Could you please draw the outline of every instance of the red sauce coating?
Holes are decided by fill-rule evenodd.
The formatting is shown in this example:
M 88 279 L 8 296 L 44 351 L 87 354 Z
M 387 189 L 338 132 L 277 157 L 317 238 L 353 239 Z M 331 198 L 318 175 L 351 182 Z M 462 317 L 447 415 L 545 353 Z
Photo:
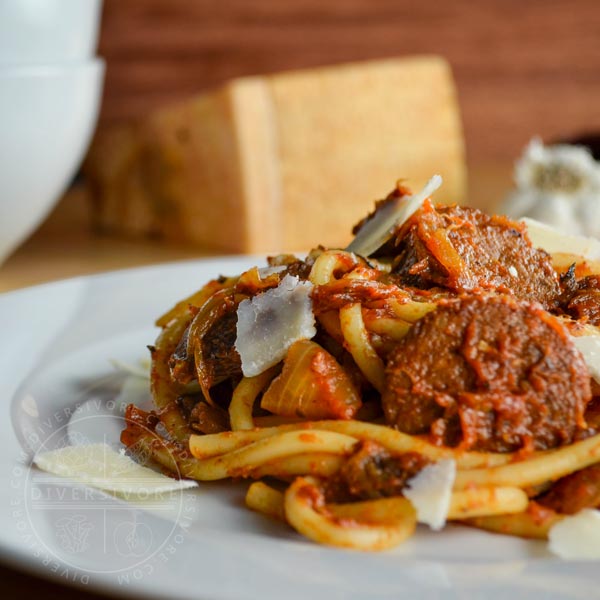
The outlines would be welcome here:
M 572 442 L 579 429 L 585 427 L 584 411 L 591 398 L 590 377 L 585 363 L 562 324 L 538 305 L 519 302 L 509 296 L 471 296 L 442 302 L 438 308 L 418 322 L 390 355 L 386 370 L 387 384 L 382 400 L 386 422 L 402 431 L 413 434 L 429 433 L 434 443 L 465 448 L 500 452 L 551 448 Z
M 318 315 L 324 312 L 341 308 L 349 304 L 359 302 L 364 305 L 370 305 L 371 303 L 394 298 L 401 302 L 407 302 L 408 294 L 396 285 L 388 285 L 379 281 L 356 279 L 351 281 L 339 280 L 323 285 L 315 286 L 311 294 L 314 312 Z

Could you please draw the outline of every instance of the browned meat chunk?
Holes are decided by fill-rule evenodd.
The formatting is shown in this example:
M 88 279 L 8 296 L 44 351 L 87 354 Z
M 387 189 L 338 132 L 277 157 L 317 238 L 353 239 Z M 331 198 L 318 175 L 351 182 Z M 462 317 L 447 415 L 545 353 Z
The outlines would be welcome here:
M 360 444 L 357 451 L 345 462 L 336 475 L 327 482 L 326 496 L 329 502 L 336 502 L 373 499 L 401 495 L 408 481 L 413 477 L 429 463 L 428 459 L 418 453 L 408 453 L 401 455 L 393 456 L 377 443 L 371 441 L 367 441 Z
M 585 363 L 562 324 L 535 304 L 521 303 L 508 296 L 475 296 L 443 301 L 436 310 L 417 322 L 392 353 L 387 366 L 387 385 L 382 400 L 387 422 L 402 431 L 413 434 L 429 433 L 435 443 L 466 448 L 502 452 L 520 449 L 545 449 L 572 442 L 580 426 L 585 427 L 584 411 L 591 398 L 590 377 Z
M 187 384 L 193 381 L 196 375 L 194 359 L 193 353 L 188 352 L 190 327 L 188 325 L 175 350 L 169 359 L 169 367 L 172 378 L 176 381 L 183 384 Z
M 562 514 L 574 514 L 585 508 L 595 508 L 600 506 L 600 464 L 595 464 L 558 480 L 549 491 L 536 499 L 538 503 L 548 507 Z
M 203 357 L 208 368 L 211 382 L 211 387 L 231 377 L 241 377 L 241 360 L 235 348 L 237 317 L 236 306 L 231 311 L 227 313 L 212 326 L 203 337 L 202 342 Z
M 203 401 L 199 401 L 190 412 L 190 423 L 192 428 L 197 431 L 206 434 L 210 434 L 219 433 L 230 429 L 229 417 L 227 411 L 217 406 L 212 406 Z
M 179 396 L 176 401 L 178 407 L 185 421 L 189 423 L 191 428 L 198 432 L 206 434 L 210 434 L 222 432 L 230 429 L 229 417 L 227 411 L 217 405 L 208 404 L 199 394 Z
M 396 239 L 397 255 L 394 261 L 393 272 L 400 284 L 420 288 L 443 287 L 459 293 L 467 291 L 493 290 L 512 295 L 520 299 L 539 302 L 548 309 L 555 307 L 560 293 L 558 277 L 551 264 L 549 255 L 542 250 L 533 248 L 527 236 L 525 226 L 502 216 L 490 216 L 474 208 L 440 205 L 435 207 L 427 201 L 399 232 Z
M 190 340 L 190 328 L 189 326 L 169 360 L 169 366 L 173 379 L 181 383 L 186 384 L 195 380 L 197 376 L 194 354 L 194 345 L 201 344 L 203 361 L 207 387 L 211 388 L 231 377 L 241 377 L 241 360 L 234 346 L 236 337 L 237 314 L 234 306 L 214 323 L 203 336 L 201 340 L 195 339 Z
M 573 318 L 579 320 L 584 320 L 588 323 L 596 326 L 600 325 L 600 276 L 596 275 L 592 275 L 584 278 L 578 281 L 573 285 L 573 289 L 563 295 L 563 311 Z

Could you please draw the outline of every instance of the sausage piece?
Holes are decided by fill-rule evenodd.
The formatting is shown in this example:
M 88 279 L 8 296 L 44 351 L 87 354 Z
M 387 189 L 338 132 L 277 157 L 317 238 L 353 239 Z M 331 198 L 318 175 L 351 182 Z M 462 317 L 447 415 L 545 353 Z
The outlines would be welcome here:
M 590 377 L 586 364 L 562 324 L 536 304 L 522 303 L 510 297 L 471 295 L 441 302 L 438 308 L 416 323 L 408 334 L 390 354 L 386 370 L 387 380 L 382 402 L 387 423 L 409 434 L 429 434 L 436 444 L 496 452 L 551 448 L 572 442 L 579 428 L 585 427 L 584 411 L 591 398 Z

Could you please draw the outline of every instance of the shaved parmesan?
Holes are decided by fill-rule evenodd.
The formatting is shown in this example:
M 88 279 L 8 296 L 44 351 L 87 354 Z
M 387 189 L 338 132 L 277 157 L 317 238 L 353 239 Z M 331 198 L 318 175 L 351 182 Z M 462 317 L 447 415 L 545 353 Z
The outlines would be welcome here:
M 137 463 L 122 452 L 118 452 L 105 443 L 98 443 L 82 446 L 69 446 L 37 454 L 34 459 L 36 466 L 44 471 L 119 495 L 134 499 L 197 487 L 196 481 L 172 479 Z
M 556 229 L 546 224 L 530 218 L 525 217 L 520 220 L 527 226 L 528 233 L 534 247 L 540 248 L 549 253 L 565 253 L 574 254 L 590 260 L 600 259 L 600 241 L 593 238 L 562 233 Z
M 456 471 L 456 462 L 452 459 L 445 459 L 432 464 L 428 465 L 415 476 L 407 482 L 408 487 L 404 492 L 405 497 L 412 503 L 417 513 L 417 521 L 428 525 L 434 530 L 438 530 L 444 527 L 448 513 Z
M 423 202 L 435 192 L 442 184 L 442 179 L 440 175 L 434 175 L 419 193 L 411 196 L 403 196 L 387 203 L 376 211 L 375 215 L 362 226 L 355 237 L 346 250 L 366 257 L 373 253 L 382 246 L 392 237 L 394 230 L 402 224 L 419 209 Z
M 316 333 L 315 321 L 310 295 L 313 285 L 307 281 L 300 281 L 298 277 L 287 274 L 278 286 L 256 296 L 241 302 L 237 311 L 237 334 L 235 347 L 241 358 L 242 371 L 245 377 L 252 377 L 258 375 L 284 358 L 289 347 L 295 342 L 302 339 L 311 339 Z
M 600 559 L 600 510 L 592 509 L 584 509 L 574 515 L 566 517 L 551 527 L 548 534 L 549 544 L 549 550 L 561 558 L 575 560 Z
M 584 336 L 572 337 L 573 341 L 576 347 L 582 355 L 590 373 L 595 381 L 600 382 L 600 336 L 596 335 L 582 335 Z

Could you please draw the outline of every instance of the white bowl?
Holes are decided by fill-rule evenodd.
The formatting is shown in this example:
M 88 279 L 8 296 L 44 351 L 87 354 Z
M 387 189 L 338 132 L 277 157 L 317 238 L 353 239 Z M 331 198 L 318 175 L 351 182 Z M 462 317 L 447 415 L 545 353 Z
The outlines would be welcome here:
M 80 163 L 89 144 L 97 119 L 103 85 L 104 65 L 103 60 L 98 59 L 71 66 L 0 67 L 0 262 L 26 238 L 49 212 L 69 183 Z
M 81 62 L 93 58 L 97 43 L 102 1 L 98 0 L 0 0 L 0 64 L 31 63 Z

